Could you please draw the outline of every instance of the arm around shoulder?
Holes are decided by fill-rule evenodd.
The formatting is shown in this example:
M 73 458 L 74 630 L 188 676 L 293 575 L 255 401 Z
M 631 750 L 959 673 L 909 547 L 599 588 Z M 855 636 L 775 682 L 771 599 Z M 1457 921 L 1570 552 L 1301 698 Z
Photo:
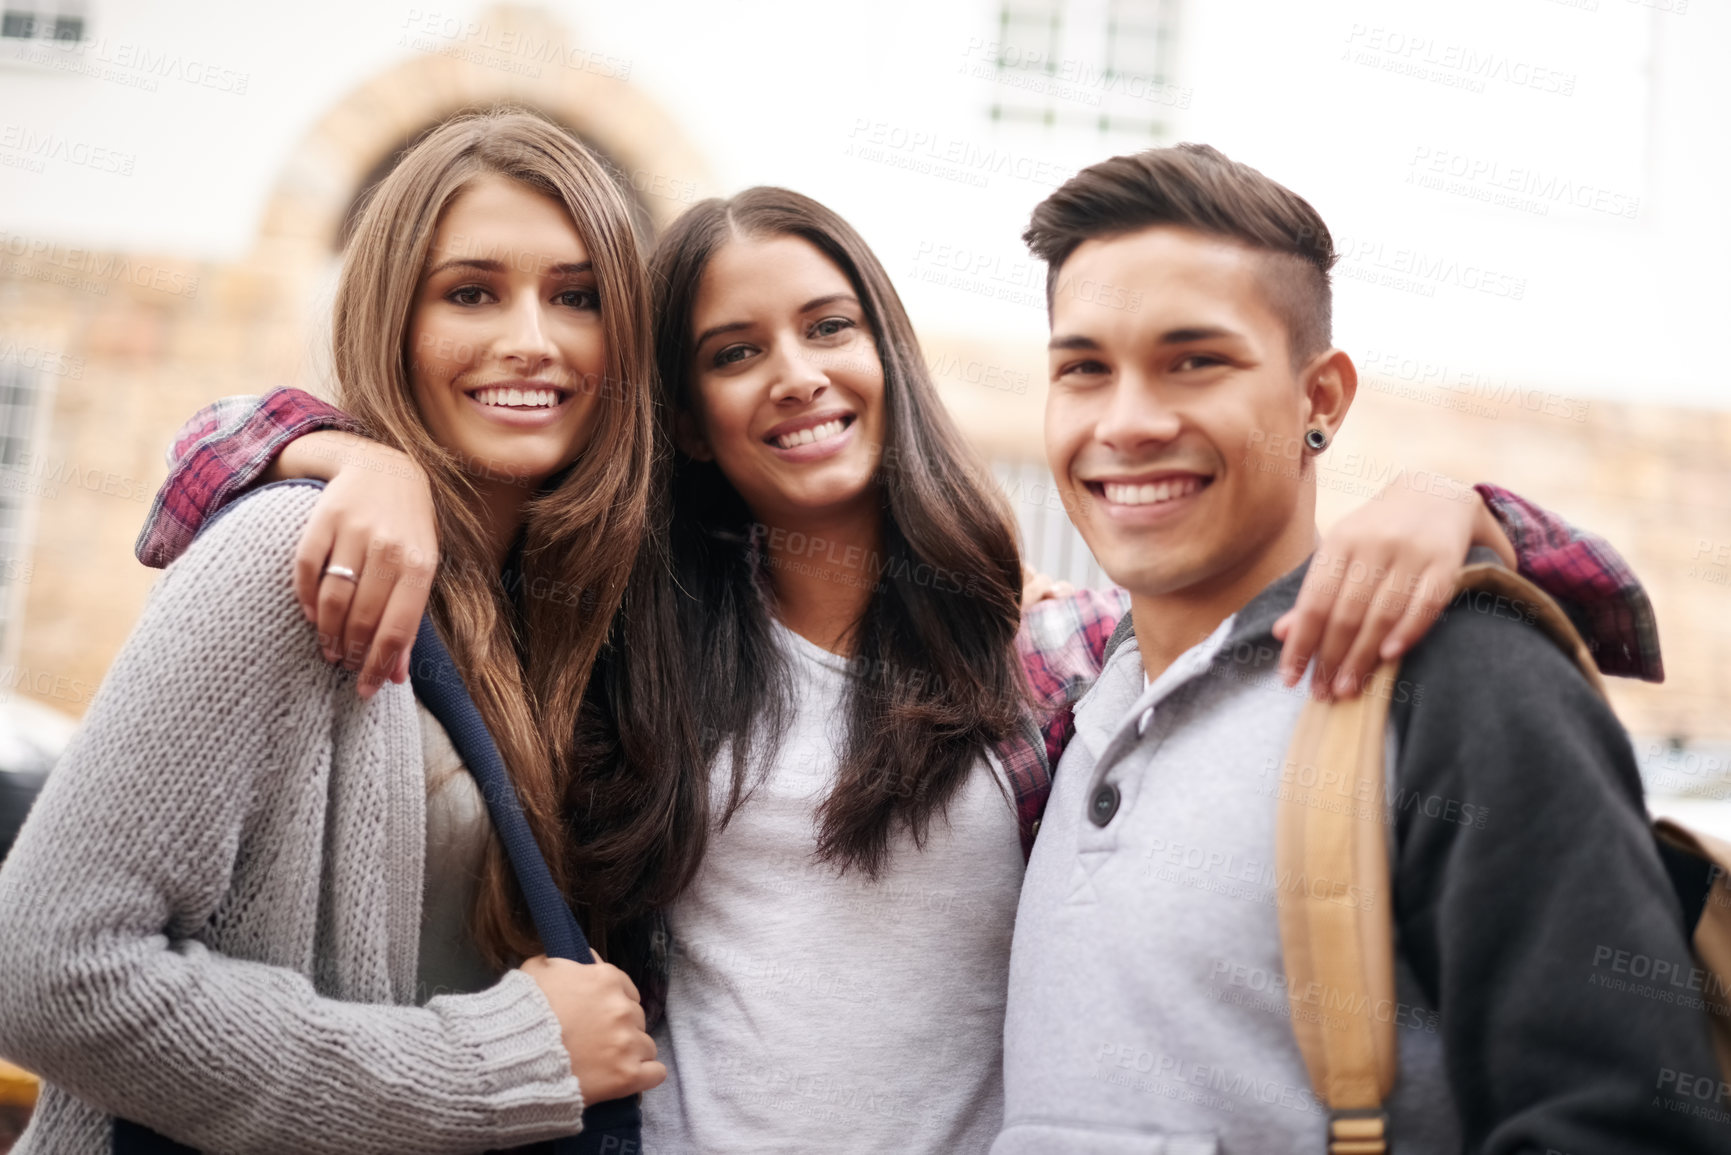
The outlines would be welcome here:
M 329 429 L 353 430 L 354 422 L 342 411 L 299 389 L 279 388 L 261 397 L 237 396 L 216 402 L 197 413 L 177 433 L 169 452 L 171 471 L 158 492 L 134 548 L 139 562 L 157 569 L 168 565 L 186 549 L 208 518 L 264 478 L 283 449 L 307 433 Z

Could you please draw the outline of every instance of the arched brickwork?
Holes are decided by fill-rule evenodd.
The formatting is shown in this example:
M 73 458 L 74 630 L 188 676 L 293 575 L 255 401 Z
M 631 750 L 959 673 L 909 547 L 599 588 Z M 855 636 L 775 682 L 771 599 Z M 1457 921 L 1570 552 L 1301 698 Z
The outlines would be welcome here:
M 497 5 L 468 26 L 430 24 L 405 28 L 401 45 L 415 55 L 359 86 L 320 119 L 291 153 L 261 216 L 258 254 L 274 261 L 322 263 L 335 247 L 353 198 L 404 143 L 457 110 L 516 102 L 541 110 L 598 148 L 616 164 L 657 227 L 668 223 L 690 202 L 711 193 L 709 175 L 700 155 L 659 107 L 628 81 L 631 62 L 587 52 L 570 32 L 541 11 Z

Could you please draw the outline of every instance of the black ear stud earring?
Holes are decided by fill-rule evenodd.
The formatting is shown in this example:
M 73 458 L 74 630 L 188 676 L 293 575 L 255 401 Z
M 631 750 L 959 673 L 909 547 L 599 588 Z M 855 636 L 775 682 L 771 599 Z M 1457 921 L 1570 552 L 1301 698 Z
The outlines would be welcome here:
M 1320 451 L 1328 446 L 1329 439 L 1326 433 L 1320 428 L 1311 428 L 1303 435 L 1306 446 L 1313 451 Z

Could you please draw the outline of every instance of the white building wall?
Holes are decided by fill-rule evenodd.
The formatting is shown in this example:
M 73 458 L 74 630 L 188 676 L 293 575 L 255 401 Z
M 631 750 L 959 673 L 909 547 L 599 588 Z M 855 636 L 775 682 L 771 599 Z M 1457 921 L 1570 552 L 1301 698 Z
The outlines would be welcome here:
M 1579 398 L 1612 397 L 1723 407 L 1731 397 L 1711 334 L 1731 312 L 1731 226 L 1721 204 L 1731 173 L 1730 6 L 1698 0 L 1306 0 L 1190 0 L 1182 5 L 1176 86 L 1155 102 L 1177 139 L 1206 139 L 1310 195 L 1351 249 L 1340 279 L 1340 337 L 1347 347 L 1542 385 Z M 1029 210 L 1063 175 L 1096 158 L 1147 143 L 1141 137 L 997 125 L 987 118 L 995 85 L 974 75 L 995 36 L 995 3 L 864 2 L 566 3 L 549 4 L 580 45 L 656 99 L 706 154 L 724 192 L 753 183 L 785 183 L 829 202 L 860 226 L 894 272 L 921 327 L 1027 346 L 1040 340 L 1041 308 L 1014 290 L 1036 275 L 1016 238 Z M 289 148 L 345 92 L 423 46 L 459 52 L 478 41 L 462 30 L 485 19 L 481 4 L 404 5 L 384 0 L 310 0 L 294 5 L 91 0 L 89 74 L 0 64 L 0 232 L 84 244 L 231 259 L 246 250 Z M 42 154 L 43 141 L 105 153 L 125 174 Z M 1105 0 L 1071 0 L 1068 20 L 1083 25 Z M 1086 80 L 1068 103 L 1086 110 L 1092 93 Z

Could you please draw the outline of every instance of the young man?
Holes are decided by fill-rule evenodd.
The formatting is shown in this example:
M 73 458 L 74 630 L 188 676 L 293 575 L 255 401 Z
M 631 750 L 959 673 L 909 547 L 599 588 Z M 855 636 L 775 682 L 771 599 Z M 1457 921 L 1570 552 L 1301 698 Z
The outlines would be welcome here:
M 1307 688 L 1287 689 L 1275 670 L 1274 622 L 1293 605 L 1315 546 L 1316 452 L 1341 428 L 1357 386 L 1352 360 L 1330 345 L 1330 232 L 1309 204 L 1282 186 L 1206 147 L 1188 145 L 1113 159 L 1083 171 L 1037 208 L 1025 239 L 1049 267 L 1052 330 L 1046 436 L 1049 463 L 1080 531 L 1111 579 L 1131 592 L 1131 610 L 1097 683 L 1081 702 L 1028 869 L 1016 924 L 1006 1036 L 1007 1114 L 993 1155 L 1324 1152 L 1329 1112 L 1314 1097 L 1289 1019 L 1276 908 L 1284 879 L 1272 865 L 1285 755 Z M 1615 718 L 1561 651 L 1517 612 L 1477 612 L 1458 604 L 1408 656 L 1391 701 L 1390 837 L 1397 946 L 1399 1080 L 1388 1105 L 1394 1152 L 1685 1152 L 1731 1149 L 1731 1127 L 1676 1094 L 1679 1079 L 1718 1078 L 1705 1020 L 1698 1012 L 1602 983 L 1602 961 L 1622 951 L 1691 974 L 1680 911 L 1648 831 L 1633 753 Z

